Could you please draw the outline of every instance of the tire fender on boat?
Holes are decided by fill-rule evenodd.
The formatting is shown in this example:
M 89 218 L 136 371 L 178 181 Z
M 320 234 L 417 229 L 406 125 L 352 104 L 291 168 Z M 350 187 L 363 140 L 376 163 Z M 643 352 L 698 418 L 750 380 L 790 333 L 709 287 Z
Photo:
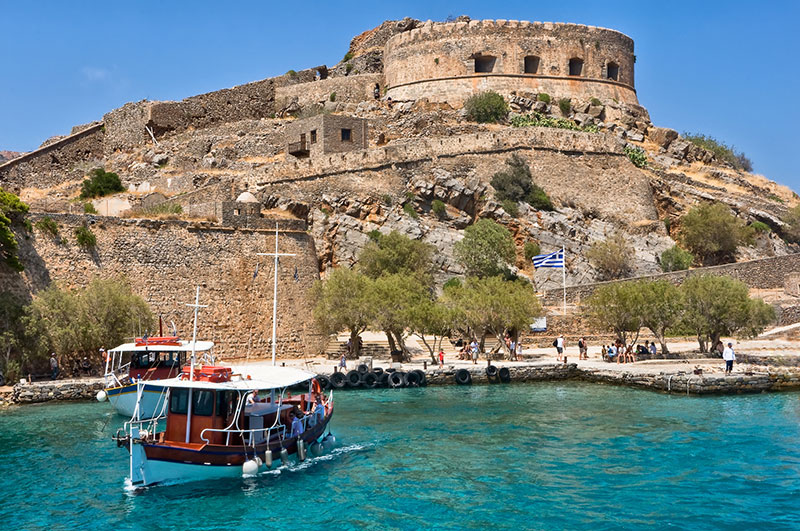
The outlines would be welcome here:
M 258 471 L 258 464 L 255 459 L 251 459 L 244 462 L 242 466 L 242 472 L 244 476 L 255 475 Z
M 459 369 L 455 374 L 455 380 L 457 384 L 462 385 L 467 385 L 471 384 L 471 380 L 472 380 L 470 372 L 466 369 Z
M 282 448 L 280 452 L 280 458 L 283 465 L 287 465 L 289 462 L 289 458 L 288 451 L 286 448 Z
M 272 467 L 273 462 L 273 458 L 272 451 L 270 450 L 266 450 L 264 456 L 264 463 L 266 467 L 268 469 Z
M 297 455 L 300 462 L 305 461 L 306 457 L 306 452 L 305 443 L 302 439 L 298 439 L 297 442 Z

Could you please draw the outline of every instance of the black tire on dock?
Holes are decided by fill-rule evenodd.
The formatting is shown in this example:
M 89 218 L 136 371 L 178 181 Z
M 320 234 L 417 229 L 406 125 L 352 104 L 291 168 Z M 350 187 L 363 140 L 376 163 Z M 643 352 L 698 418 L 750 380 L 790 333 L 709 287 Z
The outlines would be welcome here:
M 498 376 L 501 382 L 506 383 L 510 382 L 511 380 L 511 374 L 509 368 L 505 367 L 501 367 L 498 372 Z
M 404 378 L 406 387 L 418 387 L 420 382 L 419 374 L 415 371 L 411 371 L 406 373 Z
M 325 376 L 319 374 L 316 378 L 320 386 L 320 389 L 325 390 L 326 390 L 330 388 L 330 383 L 329 379 Z
M 427 385 L 427 381 L 426 374 L 422 369 L 417 369 L 413 371 L 413 372 L 417 373 L 419 377 L 419 387 L 423 387 Z
M 492 381 L 496 378 L 498 373 L 498 369 L 497 367 L 493 365 L 489 365 L 486 369 L 486 373 L 490 381 Z
M 392 373 L 396 372 L 396 369 L 392 368 L 388 368 L 384 371 L 391 374 Z
M 376 376 L 380 377 L 384 372 L 384 369 L 380 367 L 374 367 L 372 372 L 374 372 Z
M 470 385 L 472 380 L 470 372 L 466 369 L 459 369 L 455 374 L 455 380 L 457 384 L 462 385 Z
M 378 378 L 373 372 L 369 372 L 362 375 L 362 385 L 367 388 L 373 389 L 373 388 L 377 387 L 378 383 Z
M 384 372 L 379 375 L 378 377 L 378 382 L 379 386 L 384 387 L 388 387 L 389 385 L 389 378 L 391 374 L 392 373 Z
M 330 377 L 330 382 L 333 388 L 340 389 L 346 386 L 346 378 L 343 372 L 334 372 Z
M 405 386 L 405 373 L 396 371 L 390 374 L 388 380 L 390 387 L 395 388 L 399 388 Z
M 357 372 L 361 374 L 365 374 L 369 372 L 369 367 L 365 364 L 359 364 L 357 367 Z
M 361 385 L 361 375 L 357 370 L 352 370 L 347 373 L 346 378 L 347 385 L 351 387 L 357 387 Z

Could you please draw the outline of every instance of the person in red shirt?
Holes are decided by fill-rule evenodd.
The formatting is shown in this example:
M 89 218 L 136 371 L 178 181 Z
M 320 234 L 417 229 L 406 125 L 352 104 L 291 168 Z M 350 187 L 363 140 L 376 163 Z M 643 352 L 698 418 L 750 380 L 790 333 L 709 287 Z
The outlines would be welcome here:
M 440 368 L 443 368 L 444 364 L 444 353 L 442 349 L 441 348 L 438 355 L 439 359 L 439 364 Z

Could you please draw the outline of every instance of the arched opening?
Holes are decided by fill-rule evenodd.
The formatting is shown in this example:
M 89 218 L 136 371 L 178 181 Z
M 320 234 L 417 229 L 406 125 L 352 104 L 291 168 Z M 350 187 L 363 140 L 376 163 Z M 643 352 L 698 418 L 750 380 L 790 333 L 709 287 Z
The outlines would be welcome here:
M 496 59 L 494 56 L 474 56 L 474 69 L 475 73 L 489 73 L 493 71 L 495 65 Z
M 606 74 L 607 79 L 618 80 L 619 76 L 619 68 L 618 64 L 610 61 L 607 65 L 607 76 Z
M 571 58 L 569 61 L 569 76 L 581 76 L 583 67 L 583 60 L 579 58 Z
M 524 59 L 524 73 L 531 74 L 537 74 L 539 69 L 540 58 L 537 56 L 526 56 Z

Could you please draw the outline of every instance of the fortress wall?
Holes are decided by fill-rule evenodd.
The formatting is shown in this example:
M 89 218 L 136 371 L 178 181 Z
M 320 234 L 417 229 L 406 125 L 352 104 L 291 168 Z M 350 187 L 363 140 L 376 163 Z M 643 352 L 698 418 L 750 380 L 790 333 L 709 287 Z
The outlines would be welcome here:
M 462 100 L 477 91 L 491 89 L 506 92 L 512 87 L 543 91 L 564 97 L 596 97 L 608 100 L 614 98 L 627 103 L 637 103 L 634 87 L 634 48 L 632 39 L 616 31 L 584 25 L 494 20 L 474 21 L 469 22 L 427 23 L 422 27 L 396 35 L 387 42 L 384 54 L 386 82 L 389 96 L 396 99 L 438 98 L 447 97 L 451 102 Z M 493 56 L 495 60 L 489 76 L 475 70 L 475 56 Z M 466 77 L 470 78 L 445 92 L 442 87 L 428 87 L 430 81 Z M 569 76 L 570 58 L 579 58 L 584 61 L 581 76 Z M 525 56 L 539 57 L 537 73 L 525 73 Z M 609 82 L 607 65 L 612 62 L 619 66 L 616 82 Z M 562 84 L 551 78 L 564 79 Z
M 485 132 L 447 137 L 408 139 L 369 149 L 342 153 L 327 154 L 306 159 L 287 157 L 287 161 L 266 164 L 264 168 L 265 176 L 258 183 L 263 184 L 311 179 L 324 175 L 377 168 L 397 163 L 418 161 L 458 155 L 500 152 L 519 148 L 549 150 L 573 153 L 587 153 L 623 155 L 622 148 L 617 138 L 611 135 L 587 133 L 549 128 L 528 127 L 494 132 Z
M 643 279 L 653 280 L 666 279 L 675 284 L 680 285 L 687 277 L 699 274 L 705 274 L 727 276 L 742 281 L 751 289 L 775 289 L 784 287 L 786 275 L 800 271 L 800 253 L 742 262 L 660 274 L 621 280 L 596 283 L 567 287 L 566 292 L 568 301 L 577 303 L 589 297 L 597 287 L 612 283 Z M 544 303 L 550 305 L 560 304 L 562 300 L 562 289 L 552 289 L 545 292 Z
M 373 99 L 373 91 L 375 84 L 383 85 L 383 76 L 379 74 L 363 74 L 343 77 L 330 78 L 299 84 L 283 86 L 276 89 L 275 99 L 281 105 L 289 102 L 296 98 L 302 108 L 313 104 L 323 104 L 330 100 L 331 93 L 336 93 L 336 102 L 356 103 Z
M 254 230 L 223 228 L 181 221 L 164 221 L 123 219 L 106 217 L 50 214 L 61 225 L 60 234 L 68 242 L 62 245 L 38 231 L 30 241 L 20 237 L 20 256 L 27 269 L 21 274 L 0 269 L 0 286 L 26 298 L 53 282 L 66 287 L 84 286 L 94 277 L 108 278 L 123 274 L 129 279 L 134 291 L 147 301 L 156 315 L 161 313 L 166 324 L 174 320 L 182 337 L 191 336 L 191 310 L 184 305 L 193 301 L 196 287 L 200 285 L 201 304 L 208 304 L 209 308 L 201 309 L 198 324 L 198 337 L 216 342 L 216 352 L 226 358 L 248 356 L 264 359 L 269 356 L 272 321 L 272 260 L 255 254 L 274 249 L 274 230 Z M 308 297 L 309 289 L 319 277 L 317 258 L 313 238 L 304 231 L 282 231 L 278 239 L 281 252 L 297 253 L 295 257 L 283 257 L 279 271 L 278 354 L 296 357 L 306 352 L 314 354 L 322 350 L 327 339 L 315 335 L 311 322 L 311 302 Z M 97 237 L 97 248 L 91 252 L 80 249 L 75 242 L 72 230 L 90 219 L 97 220 L 90 228 Z M 260 274 L 252 278 L 258 262 Z M 297 280 L 293 277 L 297 266 Z
M 98 123 L 17 158 L 0 165 L 0 187 L 16 193 L 27 187 L 52 187 L 66 181 L 81 180 L 92 167 L 102 166 L 104 132 L 103 123 Z

